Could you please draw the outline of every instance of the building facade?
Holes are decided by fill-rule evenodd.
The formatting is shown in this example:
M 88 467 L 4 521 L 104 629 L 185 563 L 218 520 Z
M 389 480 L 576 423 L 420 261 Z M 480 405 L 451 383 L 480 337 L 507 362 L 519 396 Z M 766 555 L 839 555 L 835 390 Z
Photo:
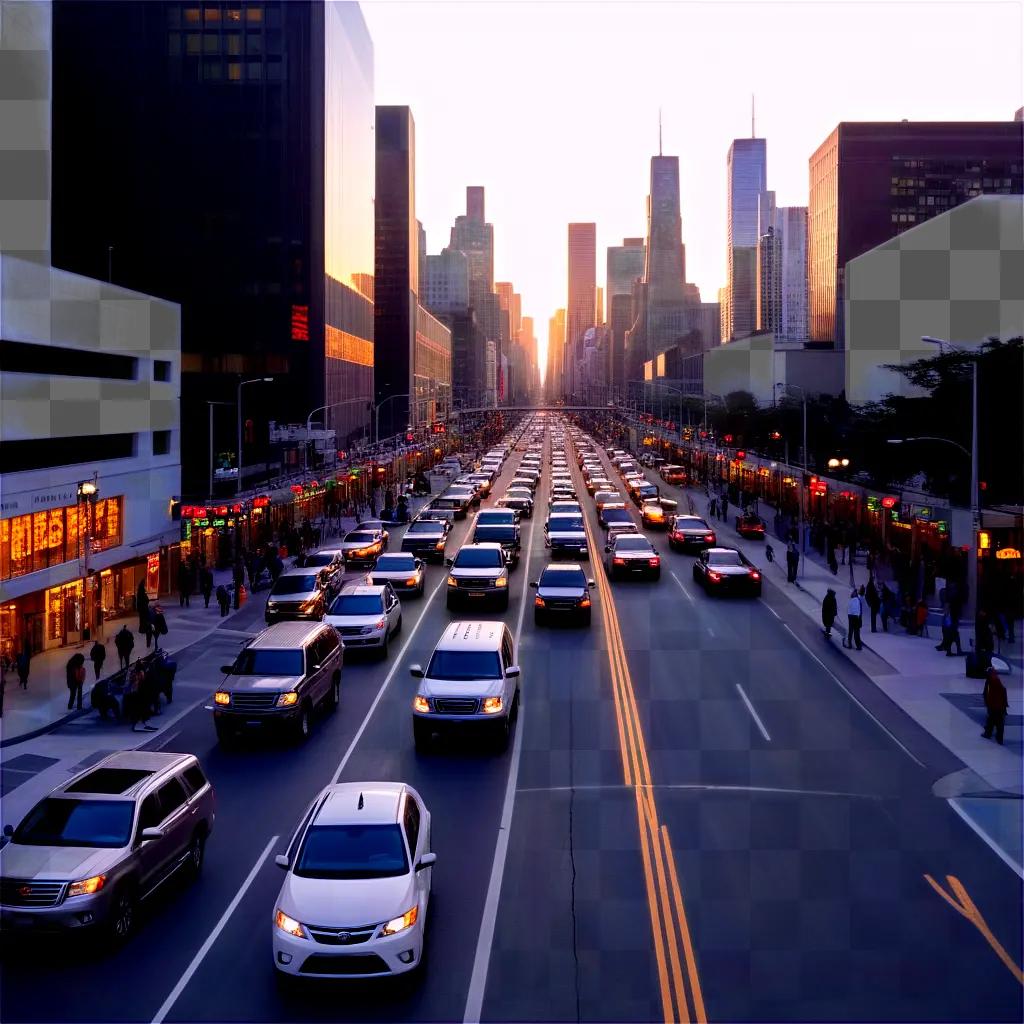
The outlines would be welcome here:
M 1024 124 L 1018 122 L 905 122 L 840 123 L 809 159 L 808 258 L 809 337 L 814 341 L 845 347 L 845 269 L 848 262 L 909 229 L 982 194 L 1021 194 L 1024 190 Z
M 209 478 L 208 452 L 226 450 L 237 472 L 235 416 L 208 402 L 236 404 L 238 381 L 273 376 L 274 382 L 245 390 L 244 465 L 255 469 L 264 454 L 269 419 L 302 423 L 313 408 L 328 404 L 327 419 L 341 441 L 362 436 L 369 419 L 373 368 L 374 101 L 372 44 L 357 3 L 261 3 L 234 6 L 136 0 L 83 4 L 61 0 L 54 5 L 53 263 L 71 271 L 182 304 L 182 444 L 185 493 L 205 496 Z
M 583 336 L 586 330 L 594 325 L 596 302 L 596 223 L 569 223 L 568 228 L 568 289 L 564 351 L 564 387 L 567 395 L 574 395 L 576 385 L 575 366 L 580 354 Z
M 564 354 L 566 326 L 566 309 L 558 309 L 549 320 L 546 363 L 545 388 L 549 402 L 558 401 L 564 394 Z
M 428 254 L 423 261 L 424 272 L 420 282 L 421 287 L 420 300 L 424 306 L 436 315 L 469 309 L 470 303 L 469 278 L 469 262 L 464 252 L 447 247 L 439 255 Z
M 766 140 L 762 138 L 735 139 L 730 146 L 727 157 L 727 286 L 729 293 L 726 329 L 723 333 L 723 342 L 754 334 L 757 322 L 757 291 L 758 205 L 761 194 L 766 191 Z

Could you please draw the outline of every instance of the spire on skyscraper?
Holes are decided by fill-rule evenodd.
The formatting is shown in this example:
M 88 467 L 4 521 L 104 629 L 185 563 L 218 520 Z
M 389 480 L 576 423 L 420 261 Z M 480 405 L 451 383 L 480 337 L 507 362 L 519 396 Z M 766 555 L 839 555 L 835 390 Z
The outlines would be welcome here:
M 756 138 L 755 127 L 755 97 L 752 92 L 751 103 L 751 138 Z
M 659 156 L 663 156 L 662 147 L 662 112 L 659 106 Z

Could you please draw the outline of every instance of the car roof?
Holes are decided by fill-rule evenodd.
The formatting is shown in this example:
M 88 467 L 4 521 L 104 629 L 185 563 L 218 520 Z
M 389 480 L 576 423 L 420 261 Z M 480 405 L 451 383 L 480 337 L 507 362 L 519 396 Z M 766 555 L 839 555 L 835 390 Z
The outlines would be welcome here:
M 322 567 L 303 567 L 299 568 L 290 568 L 280 575 L 287 577 L 292 577 L 315 576 L 321 572 Z
M 326 788 L 322 802 L 314 820 L 317 825 L 342 824 L 394 824 L 398 822 L 399 806 L 406 789 L 404 783 L 384 782 L 354 782 L 334 784 Z
M 542 570 L 543 573 L 552 572 L 582 572 L 583 568 L 581 564 L 577 562 L 563 562 L 550 562 L 545 565 Z
M 500 649 L 504 632 L 504 624 L 499 621 L 487 621 L 463 620 L 449 624 L 436 645 L 436 650 L 453 650 L 496 651 Z
M 345 595 L 365 596 L 382 595 L 386 589 L 385 585 L 381 584 L 358 584 L 345 588 Z
M 460 552 L 467 549 L 502 550 L 501 545 L 496 542 L 478 542 L 474 543 L 463 544 L 460 548 Z
M 738 548 L 719 546 L 705 548 L 705 553 L 710 554 L 722 553 L 737 554 L 742 555 Z
M 706 526 L 707 525 L 702 517 L 690 514 L 680 514 L 676 516 L 677 524 L 684 521 L 696 522 Z
M 320 622 L 285 621 L 271 625 L 262 631 L 247 645 L 254 649 L 293 649 L 304 645 L 313 638 L 324 628 L 324 624 Z
M 196 759 L 193 754 L 155 751 L 129 750 L 115 752 L 73 776 L 56 789 L 53 795 L 67 794 L 76 798 L 95 795 L 108 797 L 114 795 L 132 797 L 153 778 L 183 767 Z M 82 786 L 82 781 L 94 775 L 109 782 L 110 777 L 123 772 L 124 787 L 100 784 L 98 780 L 95 789 Z

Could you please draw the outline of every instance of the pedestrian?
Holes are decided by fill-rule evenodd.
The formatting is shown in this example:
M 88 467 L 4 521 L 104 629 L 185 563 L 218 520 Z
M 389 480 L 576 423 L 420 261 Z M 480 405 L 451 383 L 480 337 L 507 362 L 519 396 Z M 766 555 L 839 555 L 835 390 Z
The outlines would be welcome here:
M 15 660 L 15 664 L 21 688 L 27 691 L 27 685 L 30 669 L 30 665 L 31 655 L 27 643 L 25 643 L 19 652 Z
M 106 652 L 104 644 L 97 640 L 90 650 L 89 657 L 94 666 L 95 679 L 99 679 L 103 664 L 106 656 Z
M 145 582 L 143 579 L 139 584 L 136 593 L 136 608 L 139 618 L 139 632 L 146 636 L 147 644 L 148 649 L 152 640 L 152 630 L 149 611 L 150 600 L 146 589 Z
M 957 655 L 962 655 L 961 641 L 958 626 L 958 620 L 953 617 L 951 610 L 948 606 L 943 617 L 941 628 L 942 634 L 942 639 L 940 644 L 936 646 L 936 651 L 945 651 L 948 658 L 954 656 L 952 648 L 955 643 Z
M 713 519 L 718 517 L 718 507 L 717 498 L 712 497 L 709 508 L 709 516 Z
M 155 727 L 148 724 L 152 709 L 151 704 L 147 704 L 146 694 L 144 692 L 145 673 L 140 664 L 131 673 L 128 690 L 124 697 L 125 710 L 129 719 L 133 732 L 144 731 L 157 731 Z
M 216 595 L 220 611 L 221 618 L 228 615 L 230 604 L 230 594 L 225 586 L 222 584 L 217 587 Z
M 212 571 L 206 565 L 201 569 L 200 578 L 200 589 L 205 602 L 204 606 L 208 609 L 214 586 L 214 579 Z
M 787 582 L 796 584 L 799 565 L 800 555 L 795 541 L 791 539 L 788 545 L 786 554 L 787 570 Z
M 877 619 L 881 604 L 881 598 L 873 577 L 869 576 L 869 580 L 864 592 L 865 600 L 870 612 L 871 620 L 871 633 L 877 632 Z
M 163 635 L 167 635 L 168 629 L 163 610 L 159 604 L 155 604 L 151 609 L 151 625 L 154 638 L 154 646 L 155 650 L 159 651 L 159 638 Z
M 863 618 L 864 602 L 855 587 L 851 592 L 847 610 L 848 620 L 848 634 L 844 646 L 852 650 L 855 644 L 857 650 L 862 650 L 861 630 Z
M 997 743 L 1003 745 L 1004 728 L 1008 710 L 1008 698 L 1006 688 L 994 667 L 989 666 L 986 673 L 983 697 L 987 713 L 985 729 L 981 736 L 985 738 L 991 738 L 994 729 Z
M 131 655 L 134 645 L 134 639 L 127 625 L 123 625 L 121 629 L 115 636 L 115 647 L 118 653 L 119 659 L 119 668 L 127 670 L 129 668 Z
M 187 562 L 183 562 L 179 565 L 178 572 L 178 579 L 179 601 L 180 606 L 185 607 L 190 607 L 190 597 L 193 590 L 194 576 L 192 567 Z
M 721 518 L 723 522 L 727 522 L 728 518 L 728 509 L 729 503 L 727 495 L 723 494 L 721 501 Z
M 822 602 L 821 611 L 821 616 L 826 638 L 831 638 L 833 624 L 838 614 L 838 607 L 836 593 L 832 588 L 829 588 Z
M 894 608 L 896 600 L 895 595 L 889 587 L 887 583 L 883 583 L 880 595 L 880 609 L 883 632 L 888 632 L 888 624 L 890 617 L 894 617 Z
M 838 574 L 839 563 L 836 557 L 836 551 L 835 547 L 830 547 L 828 553 L 828 564 L 833 577 Z
M 918 600 L 913 613 L 914 631 L 915 635 L 928 636 L 927 624 L 928 613 L 928 607 L 923 598 Z
M 75 653 L 69 659 L 66 665 L 66 682 L 69 692 L 68 710 L 73 709 L 77 700 L 77 709 L 82 710 L 83 685 L 86 679 L 85 656 L 80 653 Z

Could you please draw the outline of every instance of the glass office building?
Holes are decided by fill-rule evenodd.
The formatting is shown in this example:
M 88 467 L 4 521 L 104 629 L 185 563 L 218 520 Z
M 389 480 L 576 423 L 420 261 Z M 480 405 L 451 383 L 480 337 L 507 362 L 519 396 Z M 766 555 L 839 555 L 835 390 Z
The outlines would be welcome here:
M 244 465 L 255 468 L 265 458 L 268 420 L 303 423 L 313 409 L 328 403 L 327 426 L 336 430 L 340 447 L 366 431 L 372 395 L 374 120 L 372 43 L 357 4 L 316 1 L 187 3 L 146 0 L 82 3 L 58 0 L 54 4 L 53 123 L 54 264 L 66 269 L 179 302 L 182 309 L 182 484 L 185 495 L 206 495 L 210 453 L 226 451 L 229 464 L 235 461 L 238 381 L 273 376 L 243 390 Z
M 728 184 L 727 193 L 727 286 L 730 292 L 727 313 L 727 331 L 722 338 L 722 342 L 745 337 L 755 332 L 757 324 L 757 290 L 758 202 L 761 195 L 766 189 L 766 140 L 762 138 L 735 139 L 729 149 L 727 159 Z
M 1024 125 L 1020 122 L 900 122 L 884 123 L 840 123 L 809 159 L 810 199 L 808 214 L 808 289 L 810 340 L 845 347 L 843 311 L 845 269 L 848 262 L 908 229 L 983 194 L 1021 194 L 1024 189 Z

